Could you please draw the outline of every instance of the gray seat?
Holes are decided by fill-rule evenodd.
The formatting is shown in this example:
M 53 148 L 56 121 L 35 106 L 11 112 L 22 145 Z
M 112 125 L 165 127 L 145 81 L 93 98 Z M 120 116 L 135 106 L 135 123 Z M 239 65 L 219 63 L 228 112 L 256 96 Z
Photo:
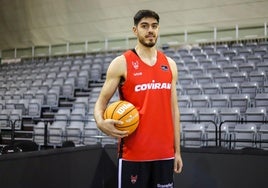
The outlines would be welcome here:
M 253 106 L 258 107 L 265 107 L 268 112 L 268 93 L 258 93 L 256 96 L 254 102 L 255 100 L 255 105 Z
M 59 120 L 55 121 L 54 121 L 48 129 L 48 144 L 54 146 L 54 147 L 59 146 L 63 145 L 62 144 L 66 139 L 66 133 L 67 121 Z
M 253 124 L 259 125 L 264 123 L 266 119 L 267 114 L 266 112 L 266 108 L 262 107 L 253 107 L 251 108 L 247 108 L 246 112 L 245 113 L 245 120 L 248 121 L 257 121 L 252 123 L 255 123 Z
M 190 96 L 186 95 L 182 95 L 178 97 L 178 104 L 180 108 L 184 108 L 183 107 L 187 108 L 191 107 L 191 100 Z
M 244 71 L 248 73 L 254 70 L 255 70 L 255 64 L 251 62 L 247 62 L 249 63 L 246 63 L 238 65 L 239 72 L 240 71 Z
M 198 121 L 199 121 L 205 125 L 206 126 L 211 125 L 209 124 L 217 125 L 218 123 L 218 109 L 216 108 L 199 108 L 198 111 Z
M 243 113 L 245 113 L 247 109 L 250 105 L 251 99 L 250 101 L 250 96 L 247 94 L 235 94 L 230 96 L 230 106 L 232 107 L 236 107 L 240 108 L 240 112 Z
M 247 123 L 249 124 L 237 124 L 235 127 L 233 137 L 233 148 L 236 149 L 242 149 L 247 147 L 256 148 L 256 142 L 257 130 L 256 125 L 252 123 Z
M 213 95 L 220 94 L 221 92 L 221 88 L 220 84 L 216 83 L 210 83 L 206 84 L 202 84 L 203 95 L 204 94 Z
M 101 134 L 99 129 L 98 129 L 94 120 L 88 120 L 85 125 L 83 133 L 83 144 L 86 145 L 93 145 L 97 144 L 101 142 L 101 138 L 100 136 Z
M 178 80 L 181 85 L 186 85 L 193 84 L 195 81 L 195 79 L 193 75 L 192 74 L 188 74 L 186 75 L 179 75 L 179 80 Z
M 252 100 L 253 99 L 254 99 L 256 95 L 259 90 L 259 86 L 257 82 L 244 82 L 240 84 L 240 88 L 241 94 L 248 94 Z
M 258 131 L 258 140 L 256 140 L 260 143 L 258 143 L 258 147 L 265 150 L 268 150 L 268 124 L 264 124 L 262 125 L 261 125 Z
M 213 79 L 215 83 L 223 83 L 230 82 L 231 81 L 230 76 L 231 75 L 227 72 L 223 72 L 218 74 L 213 75 Z
M 243 72 L 235 72 L 231 73 L 230 78 L 232 82 L 241 83 L 247 81 L 248 81 L 248 73 L 246 72 L 241 71 Z
M 11 123 L 9 117 L 12 110 L 10 109 L 4 109 L 0 111 L 0 128 L 3 129 L 10 129 L 11 127 Z
M 239 123 L 241 119 L 241 117 L 240 108 L 235 107 L 232 107 L 228 108 L 221 108 L 219 112 L 219 121 L 221 124 L 221 126 L 228 126 L 228 129 L 231 133 L 234 129 L 235 125 Z
M 210 105 L 210 99 L 208 95 L 192 95 L 191 97 L 192 107 L 197 108 L 202 108 L 209 107 Z
M 248 77 L 250 82 L 257 82 L 259 86 L 263 86 L 264 83 L 267 78 L 265 71 L 252 71 L 250 72 Z
M 210 95 L 210 103 L 211 107 L 217 107 L 221 108 L 225 107 L 229 107 L 230 102 L 230 98 L 228 94 L 217 94 L 215 95 Z
M 205 146 L 205 126 L 202 124 L 186 124 L 182 129 L 182 145 L 185 147 L 192 147 L 199 148 Z
M 229 82 L 231 83 L 222 83 L 221 86 L 222 94 L 238 94 L 240 90 L 239 87 L 239 83 L 233 82 Z
M 186 85 L 184 86 L 184 90 L 186 95 L 199 95 L 203 93 L 202 86 L 203 85 L 197 84 L 189 84 L 191 85 Z
M 213 76 L 214 75 L 210 74 L 205 73 L 205 74 L 196 75 L 195 78 L 196 82 L 200 84 L 206 84 L 214 82 L 213 81 Z
M 195 122 L 197 121 L 197 117 L 198 113 L 196 109 L 194 108 L 180 108 L 180 120 L 182 124 L 196 123 Z

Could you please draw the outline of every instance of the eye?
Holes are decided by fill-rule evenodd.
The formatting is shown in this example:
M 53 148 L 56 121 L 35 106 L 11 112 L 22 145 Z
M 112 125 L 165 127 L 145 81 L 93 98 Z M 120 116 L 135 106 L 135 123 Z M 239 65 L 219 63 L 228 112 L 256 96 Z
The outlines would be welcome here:
M 158 24 L 156 24 L 152 25 L 153 30 L 154 29 L 157 29 L 158 28 Z
M 146 29 L 148 29 L 149 26 L 147 24 L 143 24 L 142 23 L 141 28 Z

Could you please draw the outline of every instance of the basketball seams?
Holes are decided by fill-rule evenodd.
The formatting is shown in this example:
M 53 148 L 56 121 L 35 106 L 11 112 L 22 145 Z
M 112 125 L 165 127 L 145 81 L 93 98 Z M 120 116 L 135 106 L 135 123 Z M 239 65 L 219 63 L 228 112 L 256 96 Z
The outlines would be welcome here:
M 119 118 L 119 120 L 120 120 L 130 113 L 131 112 L 136 109 L 134 106 L 129 110 L 129 111 Z
M 117 110 L 118 106 L 119 106 L 126 101 L 119 101 L 118 104 L 116 104 L 114 109 L 111 115 L 111 119 L 115 118 L 113 117 L 115 113 Z
M 124 122 L 123 125 L 119 125 L 115 124 L 114 127 L 120 130 L 128 130 L 130 135 L 137 127 L 139 122 L 139 114 L 135 106 L 129 102 L 128 101 L 120 100 L 119 101 L 111 103 L 112 104 L 108 105 L 104 113 L 104 118 L 107 119 L 115 119 L 120 120 Z
M 138 120 L 133 123 L 127 126 L 121 127 L 123 126 L 118 126 L 116 123 L 115 127 L 120 128 L 127 128 L 131 127 L 135 125 L 140 121 Z

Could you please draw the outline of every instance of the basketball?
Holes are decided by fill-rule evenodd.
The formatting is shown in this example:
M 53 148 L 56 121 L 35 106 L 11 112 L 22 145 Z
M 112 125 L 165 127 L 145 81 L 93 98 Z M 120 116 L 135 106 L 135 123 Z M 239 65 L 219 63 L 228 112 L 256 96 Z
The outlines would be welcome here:
M 123 122 L 123 124 L 121 125 L 116 124 L 115 127 L 120 130 L 125 131 L 129 131 L 129 134 L 133 133 L 136 129 L 139 123 L 139 113 L 135 106 L 129 102 L 121 100 L 112 103 L 107 107 L 104 113 L 104 119 L 110 119 L 119 120 Z

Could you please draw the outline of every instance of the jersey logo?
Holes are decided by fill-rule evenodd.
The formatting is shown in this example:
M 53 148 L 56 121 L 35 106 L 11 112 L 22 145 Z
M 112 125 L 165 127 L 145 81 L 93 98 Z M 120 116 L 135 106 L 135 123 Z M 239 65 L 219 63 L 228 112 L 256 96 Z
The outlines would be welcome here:
M 139 67 L 139 62 L 137 61 L 133 62 L 135 61 L 132 61 L 132 66 L 135 67 L 133 68 L 137 70 Z
M 169 69 L 167 65 L 161 65 L 161 69 L 164 71 L 168 71 Z
M 138 175 L 133 176 L 132 174 L 130 178 L 131 179 L 131 183 L 134 184 L 136 183 L 138 176 Z

